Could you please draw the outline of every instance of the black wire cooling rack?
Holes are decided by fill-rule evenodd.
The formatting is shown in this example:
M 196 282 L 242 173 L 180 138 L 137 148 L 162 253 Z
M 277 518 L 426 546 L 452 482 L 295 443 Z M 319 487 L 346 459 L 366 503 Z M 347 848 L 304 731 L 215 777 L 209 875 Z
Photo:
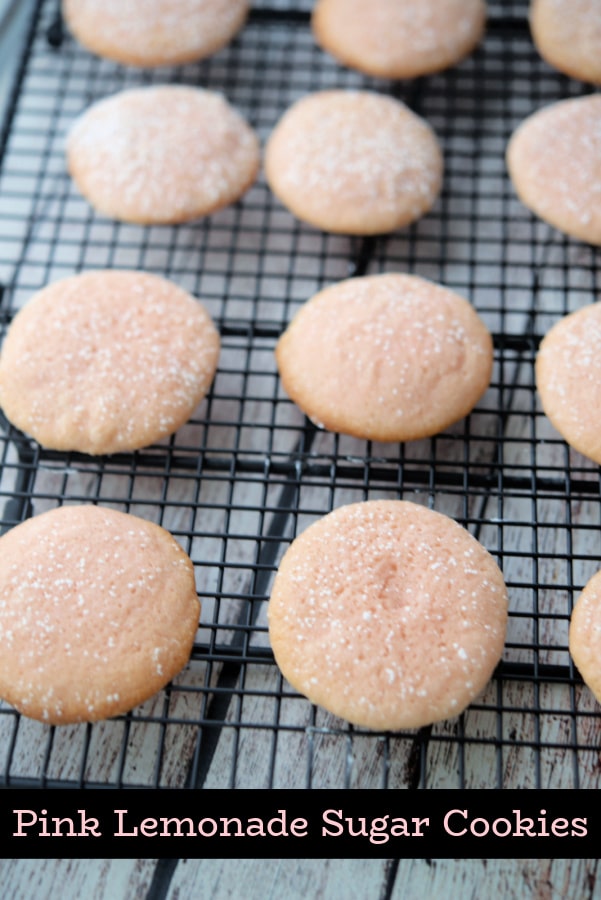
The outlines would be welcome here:
M 203 611 L 191 662 L 167 689 L 126 716 L 93 725 L 52 728 L 23 718 L 7 705 L 0 706 L 0 777 L 3 785 L 261 788 L 480 788 L 598 787 L 599 709 L 570 662 L 566 638 L 572 602 L 601 559 L 601 496 L 598 467 L 568 449 L 542 415 L 534 387 L 532 366 L 540 337 L 560 316 L 593 300 L 600 281 L 598 252 L 540 223 L 516 200 L 505 170 L 504 151 L 510 133 L 527 114 L 550 101 L 591 90 L 554 72 L 540 60 L 530 40 L 524 2 L 491 2 L 486 39 L 474 55 L 453 70 L 409 83 L 368 79 L 342 67 L 315 46 L 309 28 L 309 2 L 256 2 L 248 24 L 233 44 L 203 64 L 141 72 L 101 60 L 83 50 L 62 30 L 56 2 L 38 1 L 0 141 L 0 268 L 2 329 L 33 292 L 60 277 L 93 267 L 138 268 L 164 275 L 202 298 L 222 332 L 223 353 L 213 390 L 190 422 L 171 439 L 136 454 L 99 458 L 46 452 L 4 423 L 0 439 L 0 508 L 3 528 L 59 504 L 92 502 L 135 513 L 168 527 L 193 559 Z M 268 645 L 265 610 L 273 573 L 290 539 L 305 526 L 341 503 L 377 497 L 410 499 L 454 516 L 483 542 L 503 568 L 511 600 L 510 626 L 504 657 L 485 693 L 459 718 L 416 732 L 378 734 L 351 727 L 301 698 L 281 679 Z M 398 96 L 432 123 L 444 147 L 446 166 L 445 190 L 433 211 L 414 226 L 391 236 L 363 240 L 322 234 L 294 220 L 259 181 L 239 204 L 199 222 L 173 227 L 136 227 L 97 216 L 78 194 L 65 171 L 63 142 L 70 123 L 90 102 L 127 86 L 167 81 L 204 85 L 224 92 L 265 138 L 286 107 L 305 92 L 328 87 L 366 87 Z M 437 438 L 398 446 L 371 443 L 317 431 L 282 393 L 272 355 L 276 339 L 297 308 L 322 286 L 350 275 L 395 270 L 413 272 L 448 285 L 470 299 L 495 336 L 495 369 L 490 389 L 471 416 Z

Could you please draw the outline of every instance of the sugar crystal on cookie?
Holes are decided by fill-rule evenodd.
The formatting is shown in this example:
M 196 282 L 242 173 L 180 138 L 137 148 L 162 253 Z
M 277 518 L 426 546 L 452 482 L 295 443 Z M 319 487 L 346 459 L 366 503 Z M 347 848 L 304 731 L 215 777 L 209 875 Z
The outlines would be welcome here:
M 485 0 L 372 0 L 369 4 L 362 0 L 318 0 L 312 9 L 312 30 L 318 44 L 344 64 L 374 76 L 390 78 L 412 78 L 444 69 L 455 64 L 473 50 L 484 32 L 486 13 Z
M 0 695 L 26 715 L 55 724 L 96 720 L 124 712 L 151 696 L 168 682 L 187 662 L 198 623 L 200 607 L 195 588 L 192 562 L 171 536 L 159 526 L 140 520 L 139 528 L 129 528 L 134 516 L 85 504 L 58 508 L 33 518 L 7 532 L 0 540 L 0 633 L 5 651 L 0 660 Z M 24 558 L 30 567 L 23 571 Z M 120 549 L 115 553 L 115 537 Z
M 207 215 L 239 199 L 255 180 L 259 165 L 259 143 L 254 131 L 221 94 L 183 85 L 156 85 L 128 89 L 97 101 L 73 122 L 67 140 L 66 152 L 69 171 L 80 191 L 99 212 L 119 220 L 143 224 L 174 224 Z
M 265 168 L 267 180 L 274 193 L 299 218 L 326 231 L 360 234 L 376 234 L 394 230 L 424 215 L 435 202 L 441 187 L 443 164 L 441 151 L 432 127 L 396 99 L 372 92 L 331 90 L 307 95 L 291 107 L 278 122 L 267 143 L 265 153 Z
M 208 57 L 227 44 L 243 26 L 249 9 L 249 0 L 132 0 L 62 0 L 62 13 L 68 28 L 80 43 L 93 53 L 128 65 L 149 67 L 179 64 Z
M 452 519 L 403 501 L 371 501 L 340 508 L 317 522 L 292 543 L 280 565 L 269 604 L 269 632 L 276 660 L 289 682 L 316 703 L 352 722 L 370 728 L 394 729 L 417 727 L 446 717 L 459 708 L 464 708 L 486 684 L 502 652 L 507 618 L 507 597 L 502 575 L 487 551 Z M 466 549 L 471 565 L 448 567 L 445 560 Z M 469 618 L 458 612 L 460 591 L 466 592 L 470 587 Z M 443 562 L 443 572 L 428 573 L 428 563 Z
M 597 245 L 601 244 L 601 108 L 601 95 L 593 94 L 555 102 L 532 113 L 514 132 L 507 148 L 507 165 L 516 192 L 521 201 L 538 216 L 561 231 L 581 240 Z
M 138 449 L 172 433 L 187 420 L 208 391 L 216 370 L 220 345 L 218 333 L 202 304 L 182 289 L 159 276 L 129 271 L 94 271 L 64 279 L 38 292 L 14 319 L 0 353 L 0 404 L 11 422 L 48 448 L 98 454 Z M 46 335 L 44 345 L 40 348 L 39 333 Z
M 275 350 L 278 368 L 286 392 L 312 420 L 333 431 L 381 441 L 405 441 L 436 434 L 469 412 L 484 392 L 490 380 L 493 358 L 492 337 L 468 301 L 443 286 L 403 272 L 348 279 L 325 288 L 308 301 L 299 311 L 281 337 Z

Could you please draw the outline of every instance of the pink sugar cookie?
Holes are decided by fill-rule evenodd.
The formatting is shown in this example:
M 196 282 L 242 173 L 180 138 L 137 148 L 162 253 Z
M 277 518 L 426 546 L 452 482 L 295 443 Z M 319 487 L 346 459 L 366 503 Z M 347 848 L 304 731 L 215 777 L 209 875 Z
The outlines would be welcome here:
M 123 64 L 142 67 L 182 64 L 210 56 L 229 43 L 243 26 L 249 10 L 249 0 L 150 0 L 62 0 L 62 13 L 67 26 L 76 39 L 91 52 Z
M 128 89 L 96 102 L 75 120 L 68 135 L 66 149 L 68 170 L 80 192 L 98 212 L 115 219 L 138 224 L 177 224 L 210 214 L 238 200 L 255 181 L 260 163 L 259 143 L 254 131 L 222 95 L 208 90 L 180 85 L 163 85 Z
M 601 95 L 595 94 L 560 101 L 540 109 L 524 120 L 514 133 L 507 147 L 507 166 L 518 197 L 536 215 L 566 234 L 595 245 L 601 245 Z
M 601 302 L 596 302 L 564 317 L 553 326 L 541 342 L 535 366 L 537 388 L 544 412 L 569 445 L 601 465 Z
M 541 56 L 553 67 L 574 78 L 599 84 L 601 83 L 601 0 L 532 0 L 529 12 L 530 27 L 533 40 Z
M 585 683 L 599 702 L 601 701 L 601 572 L 597 572 L 589 580 L 577 600 L 572 613 L 569 632 L 569 647 L 570 653 Z
M 47 448 L 98 455 L 140 449 L 176 431 L 190 417 L 209 389 L 216 371 L 220 347 L 220 336 L 203 305 L 180 287 L 159 276 L 135 271 L 99 270 L 65 278 L 39 291 L 17 314 L 10 327 L 0 353 L 0 406 L 13 424 Z
M 312 12 L 312 28 L 317 43 L 345 65 L 376 77 L 404 79 L 434 73 L 453 66 L 473 51 L 483 35 L 486 18 L 486 5 L 484 0 L 368 0 L 318 0 Z
M 196 592 L 193 566 L 189 557 L 165 529 L 132 515 L 90 505 L 60 507 L 32 518 L 8 531 L 0 539 L 0 696 L 27 716 L 49 724 L 92 722 L 126 712 L 163 688 L 189 661 L 201 609 Z
M 265 148 L 265 173 L 270 188 L 283 204 L 298 218 L 324 231 L 364 235 L 391 232 L 418 219 L 433 207 L 442 186 L 443 158 L 438 141 L 430 125 L 401 102 L 391 97 L 367 91 L 330 90 L 306 95 L 290 107 L 273 130 Z
M 381 441 L 409 441 L 437 434 L 469 413 L 488 387 L 493 363 L 493 344 L 491 334 L 469 302 L 448 288 L 404 272 L 351 278 L 325 288 L 302 306 L 276 345 L 276 359 L 282 383 L 289 397 L 318 425 L 335 432 Z
M 465 528 L 446 516 L 410 502 L 376 500 L 342 506 L 316 522 L 293 541 L 280 563 L 268 607 L 269 634 L 276 661 L 289 684 L 316 704 L 353 724 L 376 730 L 416 728 L 457 715 L 484 689 L 502 655 L 506 633 L 507 595 L 503 577 L 491 555 Z

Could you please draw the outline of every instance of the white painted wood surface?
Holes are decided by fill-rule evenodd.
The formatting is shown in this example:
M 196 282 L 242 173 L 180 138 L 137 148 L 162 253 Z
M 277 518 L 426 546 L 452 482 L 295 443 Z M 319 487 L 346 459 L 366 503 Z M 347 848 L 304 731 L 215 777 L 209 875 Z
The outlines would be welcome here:
M 180 860 L 166 897 L 170 900 L 226 900 L 244 895 L 249 900 L 286 896 L 286 900 L 306 900 L 313 897 L 322 900 L 377 900 L 384 896 L 392 867 L 391 861 L 366 859 L 344 860 L 198 860 Z M 528 897 L 534 900 L 581 900 L 598 896 L 595 886 L 599 860 L 476 860 L 406 859 L 399 861 L 390 900 L 422 900 L 426 897 L 436 900 L 470 900 L 485 896 L 508 898 Z M 145 897 L 156 860 L 33 860 L 0 862 L 4 895 L 14 900 L 39 900 L 60 895 L 65 900 L 135 900 Z
M 523 486 L 524 478 L 557 480 L 564 468 L 584 483 L 598 483 L 598 468 L 568 450 L 534 406 L 531 355 L 499 353 L 492 384 L 476 413 L 438 438 L 395 448 L 317 433 L 310 453 L 318 474 L 303 476 L 292 499 L 297 508 L 276 556 L 281 556 L 288 539 L 335 505 L 373 497 L 402 495 L 464 521 L 492 552 L 498 551 L 511 596 L 512 610 L 506 662 L 566 666 L 569 604 L 601 560 L 599 491 L 535 495 Z M 161 270 L 168 260 L 182 285 L 205 297 L 211 312 L 229 321 L 281 322 L 321 285 L 347 276 L 353 241 L 297 227 L 276 203 L 265 209 L 265 186 L 261 181 L 238 208 L 216 214 L 209 226 L 146 230 L 92 219 L 63 172 L 61 142 L 70 120 L 79 110 L 90 65 L 106 92 L 122 84 L 113 66 L 94 66 L 82 52 L 71 72 L 73 97 L 65 89 L 61 60 L 37 46 L 42 58 L 18 111 L 19 141 L 9 148 L 10 177 L 0 181 L 0 279 L 13 287 L 13 306 L 20 307 L 36 287 L 82 267 L 117 265 Z M 191 458 L 201 442 L 210 460 L 231 459 L 232 473 L 207 467 L 199 480 L 191 468 L 166 472 L 127 464 L 48 460 L 36 467 L 31 491 L 35 514 L 58 503 L 94 499 L 161 522 L 177 536 L 194 559 L 203 606 L 198 642 L 235 640 L 237 619 L 262 575 L 260 559 L 286 478 L 272 464 L 287 461 L 304 427 L 303 417 L 282 395 L 272 354 L 273 338 L 226 337 L 211 407 L 205 404 L 175 438 L 172 451 Z M 562 313 L 591 299 L 598 273 L 588 248 L 569 245 L 530 218 L 506 192 L 492 105 L 498 101 L 499 118 L 509 115 L 492 89 L 486 128 L 473 128 L 473 111 L 459 75 L 451 125 L 447 109 L 426 107 L 434 122 L 445 121 L 454 168 L 437 212 L 420 226 L 419 241 L 405 231 L 376 247 L 369 271 L 401 269 L 412 259 L 419 274 L 465 289 L 493 332 L 519 339 L 529 328 L 534 272 L 540 280 L 534 332 L 541 333 Z M 233 695 L 203 785 L 208 788 L 376 788 L 407 789 L 414 763 L 412 735 L 395 738 L 348 731 L 344 724 L 296 696 L 271 664 L 244 663 L 228 690 Z M 248 897 L 393 898 L 535 897 L 547 900 L 595 897 L 597 860 L 350 860 L 240 860 L 181 859 L 163 884 L 163 896 L 211 898 Z M 429 789 L 458 787 L 485 789 L 493 787 L 569 789 L 574 787 L 574 726 L 577 730 L 579 787 L 599 788 L 598 708 L 587 689 L 542 679 L 494 681 L 462 718 L 434 726 L 418 783 Z M 22 720 L 15 735 L 13 717 L 0 715 L 0 770 L 10 753 L 10 778 L 183 787 L 198 745 L 198 725 L 220 688 L 221 661 L 193 660 L 170 689 L 147 702 L 130 720 L 54 729 Z M 2 895 L 13 898 L 145 898 L 156 873 L 157 860 L 67 860 L 0 860 Z M 296 45 L 280 34 L 253 40 L 266 58 L 260 61 L 244 48 L 239 62 L 224 64 L 240 94 L 253 64 L 314 63 L 309 34 Z M 470 473 L 483 479 L 496 469 L 500 425 L 505 426 L 502 465 L 510 486 L 500 496 L 494 489 L 468 492 L 441 475 Z M 262 137 L 299 85 L 267 85 L 258 118 Z M 520 88 L 527 37 L 522 38 L 511 114 L 517 119 L 528 112 L 528 93 Z M 0 484 L 5 498 L 14 491 L 18 463 L 12 442 L 6 449 Z M 264 603 L 249 637 L 249 652 L 268 648 Z M 328 65 L 318 68 L 319 87 L 358 82 Z M 43 165 L 37 160 L 40 122 L 52 133 Z M 267 479 L 243 465 L 258 459 L 273 467 Z M 491 36 L 491 59 L 498 64 L 500 36 Z M 7 65 L 0 67 L 0 90 L 10 84 Z M 429 473 L 431 484 L 411 480 L 414 473 Z M 394 484 L 400 462 L 408 485 Z M 506 76 L 492 65 L 488 78 Z M 368 452 L 370 477 L 362 480 Z M 474 189 L 473 160 L 480 160 Z M 510 218 L 511 236 L 501 230 Z

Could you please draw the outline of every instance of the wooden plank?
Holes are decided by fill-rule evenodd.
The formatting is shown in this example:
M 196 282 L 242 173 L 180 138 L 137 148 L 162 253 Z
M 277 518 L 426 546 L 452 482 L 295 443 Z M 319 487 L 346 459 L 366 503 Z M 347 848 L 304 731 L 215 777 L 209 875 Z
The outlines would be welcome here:
M 52 859 L 16 860 L 0 860 L 0 875 L 3 895 L 14 900 L 29 900 L 33 898 L 60 897 L 64 900 L 78 900 L 84 896 L 88 900 L 104 900 L 110 898 L 128 900 L 145 896 L 156 863 L 156 859 L 120 859 L 116 860 L 100 859 L 73 860 L 69 859 Z
M 383 896 L 389 866 L 386 860 L 330 860 L 283 860 L 270 859 L 266 860 L 216 860 L 188 861 L 177 866 L 166 900 L 175 900 L 179 897 L 210 897 L 216 900 L 239 896 L 242 884 L 246 900 L 261 900 L 272 895 L 283 895 L 289 900 L 304 900 L 308 897 L 318 897 L 327 900 L 343 897 L 347 900 L 363 900 L 367 897 Z
M 421 900 L 425 897 L 443 897 L 449 900 L 463 900 L 467 897 L 494 896 L 504 898 L 525 896 L 535 897 L 539 900 L 562 900 L 567 897 L 590 898 L 597 896 L 596 883 L 598 860 L 525 859 L 511 860 L 460 860 L 416 860 L 401 861 L 390 900 Z
M 328 900 L 337 900 L 341 895 L 349 899 L 381 896 L 390 873 L 390 862 L 386 860 L 238 860 L 189 859 L 179 861 L 166 896 L 170 900 L 183 896 L 209 896 L 214 900 L 224 900 L 238 894 L 242 883 L 247 900 L 259 900 L 271 891 L 283 892 L 291 900 L 313 896 Z M 400 859 L 392 889 L 391 900 L 421 900 L 425 896 L 464 900 L 467 891 L 472 896 L 491 892 L 500 897 L 531 895 L 546 900 L 561 900 L 565 897 L 595 897 L 598 860 L 541 859 L 537 860 L 448 860 Z M 5 894 L 16 900 L 59 895 L 69 900 L 85 896 L 93 900 L 116 897 L 125 899 L 144 896 L 149 885 L 156 860 L 0 860 L 0 873 Z

